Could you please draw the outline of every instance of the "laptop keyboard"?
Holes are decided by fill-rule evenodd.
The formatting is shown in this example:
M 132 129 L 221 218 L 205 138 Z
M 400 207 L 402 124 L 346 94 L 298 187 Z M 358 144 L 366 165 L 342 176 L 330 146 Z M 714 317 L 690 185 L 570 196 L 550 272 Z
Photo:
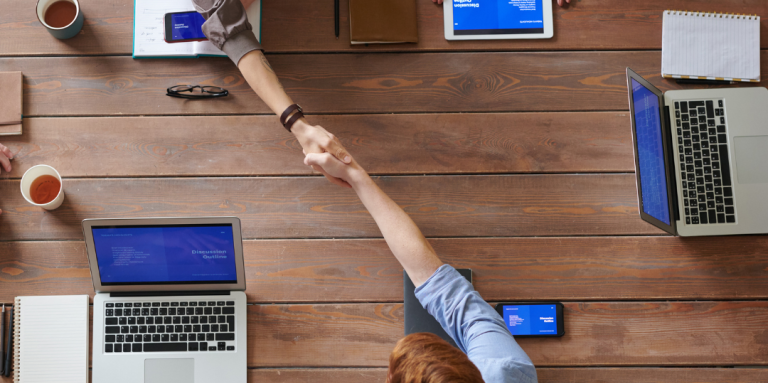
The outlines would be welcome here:
M 724 104 L 723 100 L 708 100 L 704 101 L 680 101 L 674 103 L 678 147 L 679 151 L 680 175 L 686 224 L 691 225 L 736 223 L 736 216 L 729 160 L 728 142 Z
M 104 352 L 109 353 L 170 352 L 204 351 L 208 352 L 235 351 L 235 301 L 164 301 L 162 302 L 110 302 L 105 304 Z

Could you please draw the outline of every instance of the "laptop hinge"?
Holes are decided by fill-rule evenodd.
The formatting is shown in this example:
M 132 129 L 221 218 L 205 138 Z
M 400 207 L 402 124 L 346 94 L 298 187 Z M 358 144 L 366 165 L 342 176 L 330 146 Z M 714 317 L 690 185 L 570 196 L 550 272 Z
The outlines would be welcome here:
M 110 297 L 141 297 L 164 296 L 191 296 L 214 295 L 231 295 L 229 291 L 215 290 L 210 291 L 150 291 L 128 292 L 110 292 Z
M 674 164 L 674 159 L 675 161 L 673 146 L 675 143 L 672 138 L 672 130 L 675 127 L 671 124 L 670 117 L 670 111 L 669 106 L 664 105 L 664 116 L 667 128 L 667 142 L 669 143 L 668 148 L 668 157 L 669 161 L 668 170 L 671 176 L 668 180 L 671 192 L 671 199 L 672 209 L 674 213 L 674 221 L 676 222 L 680 220 L 679 208 L 677 196 L 677 173 Z M 675 233 L 677 230 L 675 224 L 674 227 Z

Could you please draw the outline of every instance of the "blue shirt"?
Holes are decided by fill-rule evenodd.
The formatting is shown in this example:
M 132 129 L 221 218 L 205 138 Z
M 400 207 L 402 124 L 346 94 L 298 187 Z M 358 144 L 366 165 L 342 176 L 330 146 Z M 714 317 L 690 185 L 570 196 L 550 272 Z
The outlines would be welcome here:
M 442 266 L 423 284 L 415 289 L 415 295 L 425 309 L 440 323 L 443 328 L 454 340 L 458 346 L 478 368 L 486 383 L 538 382 L 535 368 L 527 355 L 516 342 L 498 313 L 476 292 L 471 284 L 451 266 L 446 264 Z

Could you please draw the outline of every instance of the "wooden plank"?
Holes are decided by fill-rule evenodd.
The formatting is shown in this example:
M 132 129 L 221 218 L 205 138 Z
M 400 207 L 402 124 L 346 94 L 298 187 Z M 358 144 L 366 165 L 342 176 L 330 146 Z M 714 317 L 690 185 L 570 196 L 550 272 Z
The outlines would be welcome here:
M 345 146 L 371 174 L 527 173 L 604 172 L 634 172 L 628 113 L 553 113 L 317 116 L 311 118 L 312 123 L 323 126 L 337 135 Z M 65 177 L 309 175 L 313 172 L 303 164 L 301 149 L 295 138 L 280 127 L 274 116 L 222 116 L 212 117 L 31 118 L 24 121 L 24 135 L 4 137 L 0 141 L 15 153 L 13 173 L 0 175 L 4 178 L 20 178 L 29 167 L 42 163 L 53 166 Z
M 310 114 L 465 112 L 503 112 L 628 110 L 625 70 L 627 64 L 663 90 L 683 88 L 673 81 L 661 80 L 659 71 L 660 51 L 637 51 L 633 52 L 556 52 L 534 53 L 414 54 L 288 55 L 270 56 L 270 60 L 290 96 Z M 210 58 L 191 60 L 134 60 L 129 57 L 78 57 L 74 58 L 0 58 L 0 71 L 24 71 L 24 113 L 25 117 L 54 116 L 253 114 L 273 114 L 245 82 L 236 67 L 226 58 Z M 166 87 L 181 84 L 220 85 L 230 91 L 229 97 L 200 101 L 166 97 Z M 763 76 L 768 77 L 768 52 L 762 52 Z M 744 82 L 738 86 L 755 86 Z
M 443 9 L 427 0 L 418 0 L 419 44 L 372 44 L 368 46 L 352 46 L 349 42 L 348 2 L 340 2 L 340 36 L 337 41 L 333 33 L 334 20 L 333 9 L 324 3 L 295 0 L 284 0 L 276 2 L 263 1 L 262 35 L 265 49 L 269 52 L 395 51 L 471 51 L 578 50 L 661 49 L 662 9 L 690 9 L 690 2 L 683 0 L 651 0 L 629 5 L 620 2 L 603 0 L 574 3 L 566 8 L 553 7 L 555 38 L 541 40 L 446 41 L 443 30 Z M 43 55 L 128 55 L 132 51 L 133 0 L 104 0 L 83 4 L 86 22 L 81 34 L 71 40 L 61 41 L 49 35 L 36 19 L 34 12 L 35 0 L 0 0 L 0 7 L 6 10 L 0 17 L 0 26 L 5 38 L 0 41 L 0 56 Z M 739 13 L 765 15 L 768 11 L 768 5 L 759 0 L 738 1 L 730 0 L 707 4 L 701 11 Z M 761 28 L 762 48 L 768 47 L 766 30 Z
M 768 302 L 746 302 L 675 302 L 565 303 L 565 337 L 552 339 L 527 338 L 517 340 L 536 366 L 689 366 L 768 365 L 768 331 Z M 249 306 L 249 367 L 280 367 L 295 366 L 386 367 L 388 356 L 396 342 L 403 334 L 401 304 L 347 304 L 343 305 L 279 305 Z
M 538 383 L 559 383 L 564 382 L 575 383 L 612 382 L 637 383 L 660 383 L 665 382 L 692 383 L 749 383 L 768 380 L 768 370 L 759 368 L 654 368 L 650 367 L 640 368 L 549 368 L 537 368 Z M 323 383 L 332 381 L 336 383 L 382 382 L 386 380 L 387 368 L 291 368 L 280 369 L 270 368 L 253 368 L 248 370 L 248 382 L 277 383 Z M 0 377 L 0 383 L 12 383 L 12 378 Z
M 321 238 L 380 237 L 380 231 L 353 191 L 333 185 L 322 177 L 253 178 L 64 179 L 65 201 L 59 209 L 50 212 L 30 205 L 21 197 L 19 180 L 0 181 L 0 209 L 4 210 L 0 224 L 0 240 L 56 239 L 82 239 L 80 220 L 87 218 L 114 218 L 176 216 L 237 216 L 243 221 L 243 238 Z M 412 217 L 426 236 L 440 237 L 461 236 L 541 236 L 663 234 L 660 230 L 639 219 L 634 175 L 618 174 L 614 175 L 567 175 L 376 177 L 378 185 Z
M 485 299 L 496 301 L 534 300 L 687 300 L 768 299 L 768 278 L 764 278 L 768 263 L 763 255 L 768 252 L 768 236 L 731 236 L 688 239 L 669 237 L 523 238 L 431 239 L 430 242 L 444 261 L 456 267 L 472 268 L 475 287 Z M 389 251 L 383 240 L 369 240 L 260 240 L 244 242 L 247 293 L 249 303 L 350 302 L 402 302 L 402 269 Z M 15 295 L 94 294 L 83 241 L 36 241 L 32 242 L 0 242 L 0 302 L 11 303 Z
M 548 368 L 537 368 L 538 383 L 583 383 L 606 382 L 641 383 L 659 383 L 666 382 L 689 383 L 749 383 L 768 380 L 768 370 L 757 368 L 624 368 Z M 249 382 L 280 383 L 322 383 L 332 381 L 338 383 L 377 382 L 385 382 L 387 375 L 387 368 L 332 368 L 304 369 L 300 368 L 278 369 L 249 369 Z
M 553 339 L 525 338 L 517 341 L 537 367 L 620 366 L 760 366 L 768 364 L 768 342 L 765 329 L 768 322 L 768 302 L 681 302 L 565 303 L 565 337 Z M 248 305 L 248 366 L 259 368 L 308 367 L 387 367 L 389 354 L 397 341 L 403 336 L 403 304 L 274 305 Z

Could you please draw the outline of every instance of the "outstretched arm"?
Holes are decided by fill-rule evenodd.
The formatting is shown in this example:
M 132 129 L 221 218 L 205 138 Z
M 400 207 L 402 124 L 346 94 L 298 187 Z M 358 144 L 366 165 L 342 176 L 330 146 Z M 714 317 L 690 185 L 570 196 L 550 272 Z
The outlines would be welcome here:
M 377 186 L 363 168 L 353 160 L 348 166 L 342 163 L 327 153 L 311 153 L 306 156 L 305 164 L 320 167 L 331 176 L 339 178 L 349 183 L 378 225 L 390 249 L 408 274 L 416 287 L 427 281 L 442 264 L 434 250 L 408 215 L 390 198 Z
M 248 21 L 245 8 L 253 1 L 242 0 L 193 0 L 196 9 L 206 20 L 202 29 L 209 41 L 227 54 L 236 65 L 250 86 L 278 117 L 294 102 L 286 93 L 262 51 L 261 46 L 252 31 L 252 27 Z M 351 158 L 339 141 L 322 127 L 311 125 L 302 117 L 292 125 L 291 131 L 297 138 L 305 153 L 329 152 L 344 162 L 349 162 Z M 332 182 L 342 186 L 349 186 L 343 181 L 323 173 Z

